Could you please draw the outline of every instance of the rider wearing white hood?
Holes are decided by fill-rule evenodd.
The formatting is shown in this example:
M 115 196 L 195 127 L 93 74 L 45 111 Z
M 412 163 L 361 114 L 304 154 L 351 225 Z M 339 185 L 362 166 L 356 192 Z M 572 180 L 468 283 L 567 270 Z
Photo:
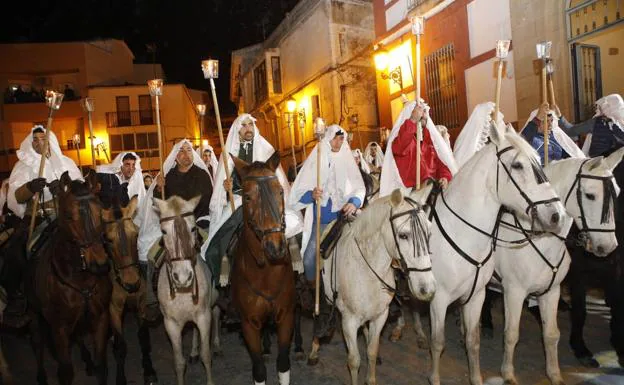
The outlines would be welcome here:
M 337 218 L 340 211 L 347 215 L 353 215 L 364 201 L 366 191 L 362 178 L 349 147 L 345 140 L 345 132 L 339 125 L 333 125 L 328 127 L 322 140 L 314 148 L 304 163 L 293 185 L 288 206 L 294 210 L 305 210 L 304 227 L 302 245 L 304 252 L 304 269 L 306 277 L 309 281 L 314 280 L 315 272 L 315 242 L 316 232 L 314 208 L 317 197 L 321 199 L 321 234 L 325 226 Z M 320 167 L 321 181 L 321 188 L 317 189 L 317 154 L 319 146 L 322 146 L 321 156 L 322 162 Z
M 486 102 L 477 105 L 474 109 L 468 120 L 462 129 L 455 142 L 454 151 L 454 156 L 459 169 L 477 152 L 484 147 L 488 140 L 490 127 L 492 123 L 492 115 L 496 105 L 492 102 Z M 499 127 L 504 127 L 504 118 L 503 114 L 499 112 L 497 123 Z
M 593 119 L 578 125 L 570 129 L 570 135 L 576 135 L 588 133 L 582 150 L 591 157 L 603 155 L 606 156 L 624 145 L 624 101 L 619 94 L 610 94 L 596 101 L 596 113 Z
M 98 166 L 96 171 L 99 173 L 116 175 L 121 185 L 127 184 L 128 199 L 137 196 L 139 204 L 142 202 L 146 194 L 145 186 L 144 185 L 140 157 L 134 152 L 120 152 L 110 164 Z
M 367 145 L 364 151 L 364 158 L 370 167 L 371 166 L 373 172 L 378 171 L 382 167 L 384 160 L 384 154 L 382 149 L 378 142 L 371 142 L 367 144 Z
M 33 197 L 36 192 L 42 192 L 43 210 L 54 210 L 54 196 L 60 186 L 59 181 L 62 174 L 67 171 L 72 180 L 83 180 L 82 173 L 71 159 L 63 155 L 55 135 L 51 132 L 49 138 L 49 151 L 45 162 L 44 177 L 39 179 L 38 175 L 41 158 L 41 153 L 45 144 L 46 132 L 45 128 L 38 124 L 31 129 L 31 133 L 25 138 L 17 152 L 18 161 L 12 171 L 9 179 L 8 206 L 20 219 L 31 214 L 27 210 L 30 206 Z
M 389 195 L 397 188 L 405 189 L 414 187 L 416 176 L 416 124 L 417 120 L 426 121 L 421 148 L 421 183 L 428 178 L 432 177 L 440 180 L 443 184 L 448 182 L 457 171 L 457 166 L 450 147 L 439 132 L 428 114 L 429 107 L 422 99 L 418 104 L 414 101 L 406 103 L 389 136 L 380 181 L 380 197 Z
M 218 167 L 218 161 L 215 154 L 212 146 L 206 145 L 202 151 L 202 147 L 198 147 L 197 151 L 199 153 L 207 167 L 209 175 L 210 175 L 211 179 L 214 183 L 215 174 Z

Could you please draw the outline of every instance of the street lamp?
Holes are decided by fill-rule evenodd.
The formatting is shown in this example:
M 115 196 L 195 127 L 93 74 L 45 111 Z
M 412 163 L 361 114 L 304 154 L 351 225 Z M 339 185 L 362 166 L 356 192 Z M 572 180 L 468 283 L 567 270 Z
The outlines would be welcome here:
M 390 79 L 395 83 L 403 90 L 402 74 L 401 65 L 389 70 L 390 60 L 389 55 L 386 49 L 380 46 L 376 46 L 375 49 L 376 53 L 374 56 L 374 60 L 376 69 L 380 72 L 382 79 L 386 80 Z
M 160 170 L 161 174 L 164 172 L 163 165 L 163 146 L 162 133 L 160 117 L 160 97 L 163 93 L 163 79 L 152 79 L 147 82 L 149 89 L 150 95 L 155 98 L 156 118 L 158 138 Z M 161 189 L 161 198 L 165 200 L 164 185 Z M 165 175 L 161 175 L 164 181 Z
M 203 135 L 203 123 L 204 117 L 206 113 L 206 105 L 204 104 L 197 104 L 196 106 L 196 110 L 198 114 L 198 123 L 200 134 L 200 140 L 202 140 L 204 136 Z
M 107 163 L 110 163 L 110 158 L 107 152 L 107 148 L 105 143 L 104 143 L 102 139 L 95 137 L 93 137 L 93 143 L 96 149 L 99 158 L 99 154 L 101 150 L 102 151 L 106 157 Z

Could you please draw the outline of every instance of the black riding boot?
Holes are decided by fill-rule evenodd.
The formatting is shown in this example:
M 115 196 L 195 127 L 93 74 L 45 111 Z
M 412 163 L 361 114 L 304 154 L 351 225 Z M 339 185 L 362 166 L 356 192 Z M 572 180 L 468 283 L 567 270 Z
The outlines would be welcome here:
M 330 305 L 325 295 L 323 281 L 321 278 L 320 285 L 319 311 L 319 315 L 314 317 L 313 333 L 315 338 L 332 337 L 336 324 L 335 307 Z M 315 286 L 313 284 L 311 289 L 315 290 Z

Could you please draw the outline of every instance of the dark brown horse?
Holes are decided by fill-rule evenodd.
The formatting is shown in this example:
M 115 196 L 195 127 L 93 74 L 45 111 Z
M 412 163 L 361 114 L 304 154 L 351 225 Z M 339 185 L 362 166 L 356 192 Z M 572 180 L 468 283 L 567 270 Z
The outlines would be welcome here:
M 116 384 L 123 385 L 127 383 L 125 375 L 125 360 L 127 353 L 127 345 L 123 335 L 123 327 L 124 311 L 128 308 L 136 311 L 139 325 L 138 336 L 141 349 L 144 383 L 148 385 L 158 382 L 151 358 L 151 346 L 149 328 L 145 319 L 147 285 L 139 270 L 138 251 L 137 245 L 138 229 L 133 220 L 138 204 L 138 197 L 134 196 L 124 208 L 116 201 L 110 208 L 102 209 L 102 217 L 104 224 L 105 245 L 113 266 L 110 276 L 113 287 L 110 309 L 111 324 L 114 335 L 113 351 L 117 363 Z
M 97 185 L 94 172 L 87 177 L 86 182 L 72 181 L 65 172 L 61 179 L 61 192 L 59 198 L 57 226 L 55 233 L 29 266 L 26 279 L 26 293 L 30 307 L 31 319 L 31 336 L 37 361 L 37 380 L 39 384 L 47 384 L 47 378 L 44 367 L 44 326 L 48 327 L 59 366 L 57 372 L 60 385 L 67 385 L 73 383 L 74 373 L 71 357 L 71 345 L 75 338 L 81 338 L 80 334 L 89 332 L 93 335 L 95 350 L 95 372 L 99 384 L 107 384 L 106 351 L 109 329 L 109 305 L 112 291 L 109 276 L 109 261 L 101 241 L 102 227 L 100 202 L 94 194 Z
M 279 164 L 279 155 L 275 152 L 265 163 L 255 162 L 250 165 L 234 157 L 235 168 L 242 180 L 243 208 L 243 222 L 242 231 L 235 251 L 231 285 L 233 302 L 240 314 L 242 330 L 253 364 L 253 378 L 256 384 L 264 384 L 267 376 L 262 353 L 261 332 L 266 323 L 272 318 L 277 328 L 278 348 L 277 368 L 280 385 L 289 385 L 290 371 L 289 353 L 294 323 L 295 291 L 291 261 L 284 233 L 285 228 L 284 193 L 275 172 Z

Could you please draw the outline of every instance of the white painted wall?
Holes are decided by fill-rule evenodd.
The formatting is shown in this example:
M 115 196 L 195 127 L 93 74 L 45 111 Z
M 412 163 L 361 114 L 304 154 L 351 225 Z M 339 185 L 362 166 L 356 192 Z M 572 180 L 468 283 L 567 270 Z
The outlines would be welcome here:
M 467 5 L 467 9 L 470 49 L 471 59 L 495 48 L 497 39 L 511 40 L 511 36 L 510 7 L 509 0 L 475 0 Z
M 392 6 L 386 10 L 386 29 L 387 31 L 391 29 L 402 21 L 406 18 L 408 12 L 407 5 L 407 0 L 400 0 Z
M 465 70 L 465 77 L 468 112 L 469 116 L 476 105 L 488 101 L 494 101 L 495 96 L 496 78 L 496 57 Z M 510 51 L 507 61 L 507 68 L 503 78 L 501 93 L 501 105 L 500 110 L 504 114 L 506 122 L 514 122 L 518 120 L 516 96 L 516 88 L 513 55 L 513 51 Z

